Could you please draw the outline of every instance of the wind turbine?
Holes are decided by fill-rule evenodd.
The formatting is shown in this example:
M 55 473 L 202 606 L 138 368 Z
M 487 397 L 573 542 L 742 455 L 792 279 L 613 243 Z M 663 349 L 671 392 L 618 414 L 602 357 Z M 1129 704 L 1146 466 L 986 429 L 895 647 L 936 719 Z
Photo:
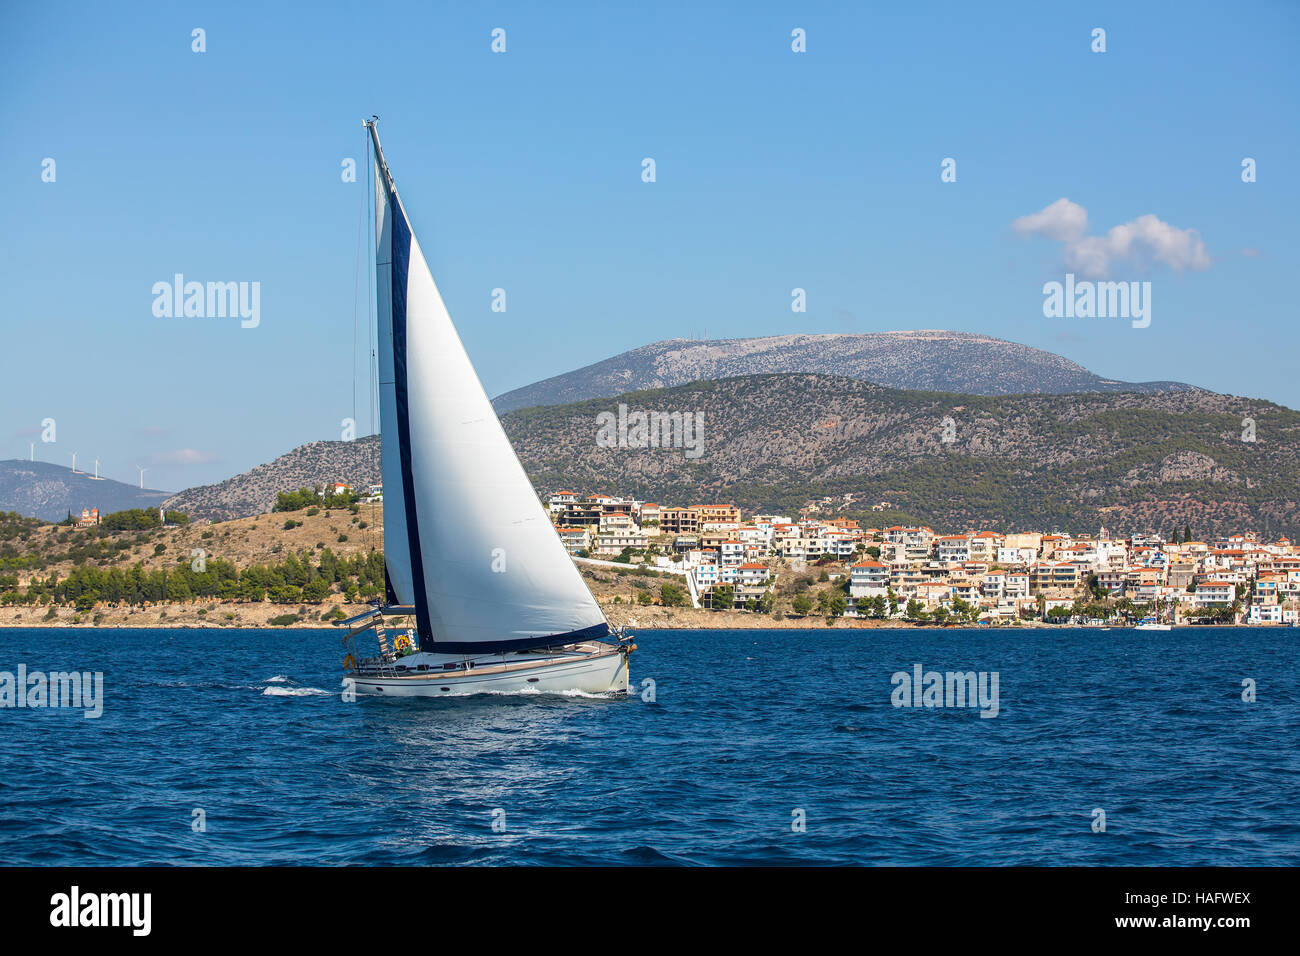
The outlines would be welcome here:
M 137 465 L 140 475 L 139 482 L 140 482 L 139 487 L 143 490 L 143 478 L 144 474 L 147 469 Z
M 71 469 L 74 474 L 76 473 L 76 469 L 75 465 L 76 461 L 76 452 L 72 452 L 72 469 Z
M 99 478 L 98 473 L 99 459 L 95 457 L 94 462 L 94 477 L 97 481 Z

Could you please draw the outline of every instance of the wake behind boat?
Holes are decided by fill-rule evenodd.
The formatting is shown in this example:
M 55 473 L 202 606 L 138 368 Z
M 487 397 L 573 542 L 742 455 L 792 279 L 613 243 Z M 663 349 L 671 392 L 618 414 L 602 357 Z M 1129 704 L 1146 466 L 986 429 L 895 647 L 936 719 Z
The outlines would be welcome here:
M 612 628 L 568 554 L 515 453 L 465 351 L 411 229 L 382 150 L 374 121 L 366 121 L 373 157 L 379 404 L 385 513 L 386 604 L 347 621 L 345 670 L 358 693 L 387 696 L 427 696 L 526 691 L 603 693 L 627 689 L 631 637 Z

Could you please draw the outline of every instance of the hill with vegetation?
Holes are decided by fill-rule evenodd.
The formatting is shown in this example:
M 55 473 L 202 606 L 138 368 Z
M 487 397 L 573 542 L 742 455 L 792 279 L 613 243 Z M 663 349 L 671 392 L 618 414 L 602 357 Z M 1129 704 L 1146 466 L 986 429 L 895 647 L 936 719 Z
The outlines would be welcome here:
M 558 406 L 537 406 L 504 414 L 502 423 L 541 495 L 562 489 L 623 495 L 674 505 L 727 500 L 745 509 L 794 514 L 807 506 L 880 524 L 918 521 L 939 529 L 1052 530 L 1172 531 L 1190 525 L 1197 535 L 1248 528 L 1295 537 L 1300 531 L 1300 413 L 1272 403 L 1198 390 L 981 396 L 894 389 L 843 377 L 792 374 L 735 377 Z M 269 511 L 283 489 L 340 479 L 361 488 L 379 480 L 379 438 L 372 436 L 354 442 L 316 442 L 218 485 L 188 490 L 168 499 L 168 506 L 202 519 L 240 517 Z M 616 411 L 619 403 L 641 410 L 702 413 L 704 422 L 702 456 L 688 459 L 682 449 L 599 447 L 597 415 Z M 1255 442 L 1242 441 L 1246 417 L 1255 420 Z M 952 441 L 943 441 L 948 418 Z
M 874 525 L 917 520 L 944 532 L 986 527 L 1001 530 L 1094 530 L 1102 523 L 1115 532 L 1168 531 L 1189 525 L 1197 535 L 1251 528 L 1295 536 L 1300 530 L 1300 413 L 1268 402 L 1202 391 L 979 396 L 893 389 L 845 378 L 815 375 L 766 375 L 724 379 L 559 406 L 539 406 L 508 413 L 502 421 L 537 488 L 543 494 L 562 489 L 632 496 L 662 503 L 732 502 L 744 509 L 794 514 L 810 503 L 818 510 L 865 518 Z M 682 449 L 603 447 L 596 441 L 598 414 L 615 411 L 620 402 L 632 409 L 703 414 L 703 454 L 689 459 Z M 1254 441 L 1242 441 L 1246 417 L 1255 421 Z
M 168 512 L 168 525 L 161 524 L 156 512 L 130 512 L 107 516 L 100 526 L 82 527 L 48 523 L 11 513 L 0 514 L 0 625 L 98 624 L 135 626 L 240 626 L 307 623 L 318 625 L 358 612 L 365 601 L 383 595 L 382 508 L 377 505 L 348 503 L 341 507 L 308 506 L 274 514 L 214 523 Z
M 381 481 L 379 436 L 367 436 L 351 441 L 318 441 L 303 445 L 269 462 L 215 484 L 190 488 L 168 498 L 165 506 L 187 513 L 195 518 L 225 520 L 268 512 L 275 507 L 277 495 L 288 489 L 326 486 L 335 481 L 350 483 L 360 494 Z

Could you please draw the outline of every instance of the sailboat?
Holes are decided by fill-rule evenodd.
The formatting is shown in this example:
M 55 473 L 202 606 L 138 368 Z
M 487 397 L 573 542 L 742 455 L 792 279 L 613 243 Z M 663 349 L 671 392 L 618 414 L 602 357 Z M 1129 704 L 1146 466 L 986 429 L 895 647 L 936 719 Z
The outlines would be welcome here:
M 551 692 L 613 693 L 627 690 L 632 637 L 609 623 L 568 554 L 511 445 L 455 329 L 401 203 L 373 119 L 365 122 L 373 155 L 378 383 L 384 508 L 385 600 L 380 605 L 346 621 L 344 670 L 357 694 L 394 697 L 434 697 L 484 693 Z
M 1167 631 L 1171 630 L 1171 625 L 1163 622 L 1162 605 L 1161 599 L 1157 598 L 1154 603 L 1154 610 L 1153 615 L 1141 619 L 1135 626 L 1135 630 L 1144 630 Z

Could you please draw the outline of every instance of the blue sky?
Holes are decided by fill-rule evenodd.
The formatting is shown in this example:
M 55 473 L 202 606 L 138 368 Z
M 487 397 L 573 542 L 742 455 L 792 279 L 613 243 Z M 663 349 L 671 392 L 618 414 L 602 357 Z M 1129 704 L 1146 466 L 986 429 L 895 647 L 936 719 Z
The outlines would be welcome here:
M 582 4 L 287 4 L 21 4 L 0 12 L 0 188 L 6 348 L 0 392 L 0 457 L 21 457 L 34 439 L 39 459 L 83 466 L 98 456 L 103 474 L 135 482 L 135 465 L 148 463 L 147 484 L 171 490 L 230 476 L 312 439 L 335 438 L 352 410 L 355 264 L 363 184 L 342 182 L 341 161 L 365 156 L 361 119 L 373 113 L 415 230 L 486 388 L 493 395 L 661 338 L 939 328 L 980 332 L 1058 352 L 1104 375 L 1131 380 L 1173 379 L 1300 408 L 1296 274 L 1300 196 L 1292 166 L 1299 154 L 1300 6 L 1292 2 L 1229 4 Z M 1011 226 L 1063 197 L 1085 210 L 1089 237 L 1150 215 L 1195 257 L 1141 244 L 1110 258 L 1104 278 L 1152 282 L 1152 323 L 1043 317 L 1043 282 L 1063 279 L 1070 246 Z M 261 322 L 154 317 L 152 286 L 180 271 L 190 280 L 260 282 Z M 367 374 L 358 364 L 361 431 L 367 431 Z M 808 312 L 791 312 L 792 288 L 807 289 Z M 38 441 L 44 418 L 57 421 L 57 443 Z M 506 54 L 491 53 L 491 30 L 506 29 Z M 957 182 L 940 182 L 941 160 L 956 159 Z M 1257 182 L 1241 182 L 1242 158 L 1256 159 Z M 641 182 L 642 158 L 655 158 L 657 182 Z M 793 28 L 806 30 L 807 53 L 791 52 Z M 495 287 L 507 290 L 507 312 L 490 310 Z M 1095 27 L 1106 29 L 1106 53 L 1091 52 Z M 206 53 L 191 51 L 193 28 L 206 31 Z M 55 182 L 41 181 L 44 158 L 55 159 Z

